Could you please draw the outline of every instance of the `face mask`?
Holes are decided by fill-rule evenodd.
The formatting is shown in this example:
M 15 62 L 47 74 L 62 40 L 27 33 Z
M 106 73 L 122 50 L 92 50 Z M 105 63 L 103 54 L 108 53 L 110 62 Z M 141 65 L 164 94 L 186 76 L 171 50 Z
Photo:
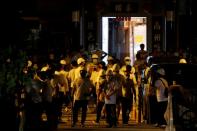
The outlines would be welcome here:
M 113 61 L 109 60 L 108 63 L 109 64 L 113 64 Z
M 126 61 L 125 63 L 126 65 L 130 65 L 130 61 Z
M 97 64 L 98 63 L 98 59 L 94 59 L 92 60 L 93 64 Z

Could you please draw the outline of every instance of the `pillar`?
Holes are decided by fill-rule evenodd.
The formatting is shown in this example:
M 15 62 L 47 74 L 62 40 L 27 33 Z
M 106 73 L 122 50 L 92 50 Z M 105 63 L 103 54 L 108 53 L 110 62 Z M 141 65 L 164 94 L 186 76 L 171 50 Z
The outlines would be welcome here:
M 71 42 L 72 42 L 70 46 L 72 51 L 74 51 L 72 50 L 76 51 L 80 49 L 80 16 L 81 14 L 79 6 L 78 7 L 76 6 L 78 8 L 73 9 L 72 12 L 72 29 L 71 31 L 72 35 Z
M 175 10 L 176 0 L 166 0 L 165 7 L 166 5 L 165 12 L 165 37 L 166 35 L 165 45 L 164 49 L 167 51 L 175 51 L 177 47 L 176 42 L 176 33 L 175 18 Z

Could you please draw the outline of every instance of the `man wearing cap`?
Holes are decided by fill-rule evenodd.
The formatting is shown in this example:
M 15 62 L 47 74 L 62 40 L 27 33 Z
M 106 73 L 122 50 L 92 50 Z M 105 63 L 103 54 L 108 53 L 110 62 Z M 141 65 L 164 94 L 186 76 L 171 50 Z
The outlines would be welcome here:
M 87 107 L 90 94 L 91 89 L 93 85 L 92 84 L 89 79 L 88 77 L 87 79 L 87 71 L 83 69 L 81 70 L 80 71 L 80 77 L 78 77 L 74 83 L 74 85 L 73 92 L 72 92 L 74 97 L 74 101 L 73 114 L 73 120 L 72 127 L 75 127 L 78 120 L 78 113 L 80 109 L 81 108 L 82 108 L 81 125 L 81 127 L 84 127 L 85 122 L 87 113 Z
M 107 70 L 112 68 L 112 67 L 114 63 L 114 58 L 112 56 L 108 56 L 107 61 Z
M 104 108 L 104 103 L 105 95 L 104 91 L 106 84 L 105 74 L 105 70 L 103 69 L 99 66 L 100 70 L 99 68 L 99 75 L 96 85 L 96 91 L 97 99 L 96 114 L 96 120 L 92 122 L 98 124 L 99 124 L 99 123 L 101 116 L 102 111 Z
M 161 126 L 159 127 L 165 128 L 166 124 L 167 124 L 165 118 L 164 119 L 164 114 L 166 110 L 168 101 L 168 99 L 164 92 L 165 92 L 165 88 L 168 88 L 168 83 L 164 76 L 165 76 L 165 70 L 162 68 L 157 69 L 157 72 L 156 72 L 158 76 L 158 78 L 155 82 L 154 85 L 156 89 L 156 96 L 158 104 L 158 115 L 157 115 L 158 117 L 156 126 Z
M 77 62 L 78 66 L 75 71 L 75 80 L 79 78 L 80 76 L 81 78 L 80 74 L 80 70 L 84 70 L 85 68 L 85 63 L 86 65 L 85 60 L 85 59 L 81 57 L 77 59 Z
M 121 100 L 122 110 L 122 118 L 123 124 L 128 124 L 129 119 L 129 115 L 131 111 L 133 103 L 133 96 L 136 101 L 136 94 L 134 81 L 130 79 L 131 67 L 130 65 L 126 65 L 125 76 L 124 74 L 125 78 L 125 81 L 123 86 L 122 87 L 122 96 Z
M 87 63 L 87 70 L 89 74 L 90 76 L 92 72 L 95 71 L 100 60 L 98 55 L 96 54 L 92 54 L 91 57 L 91 61 Z
M 90 72 L 90 79 L 92 82 L 95 87 L 96 82 L 98 78 L 98 69 L 97 71 L 99 61 L 97 60 L 99 59 L 97 54 L 93 54 L 92 57 L 92 63 L 89 64 L 91 72 L 90 70 L 89 74 Z
M 116 98 L 117 99 L 116 102 L 117 114 L 117 118 L 119 118 L 120 111 L 121 109 L 121 105 L 122 91 L 122 87 L 124 84 L 125 80 L 123 75 L 121 74 L 120 74 L 119 70 L 120 72 L 120 68 L 119 64 L 115 63 L 117 64 L 114 64 L 112 68 L 113 74 L 113 80 L 116 81 L 117 85 L 117 89 Z
M 89 104 L 90 104 L 94 107 L 96 108 L 96 84 L 98 83 L 99 75 L 99 71 L 101 68 L 99 66 L 99 60 L 100 60 L 99 56 L 95 53 L 93 54 L 92 55 L 92 62 L 88 64 L 89 69 L 88 72 L 90 76 L 90 80 L 94 86 L 93 87 L 92 91 L 91 92 L 91 100 Z M 94 109 L 92 110 L 91 111 L 91 112 L 95 112 L 95 109 Z
M 107 128 L 108 127 L 110 128 L 114 126 L 115 128 L 117 125 L 117 117 L 118 119 L 116 112 L 116 105 L 118 86 L 117 81 L 113 78 L 113 74 L 112 70 L 107 70 L 106 73 L 106 83 L 104 91 L 105 93 L 105 103 L 106 115 L 106 119 L 108 124 Z
M 62 108 L 64 103 L 69 104 L 65 102 L 69 101 L 68 100 L 69 89 L 68 76 L 67 78 L 68 74 L 67 70 L 66 72 L 64 68 L 66 64 L 65 60 L 60 60 L 60 63 L 55 72 L 55 79 L 57 91 L 58 97 L 57 96 L 58 108 L 58 113 L 59 121 L 62 122 L 62 118 L 61 120 L 62 114 Z
M 126 70 L 126 65 L 131 65 L 131 60 L 129 56 L 126 56 L 124 59 L 124 64 L 121 68 L 120 70 L 120 74 L 124 75 L 124 71 Z M 131 69 L 131 73 L 135 74 L 133 73 L 135 73 L 135 69 L 132 65 Z

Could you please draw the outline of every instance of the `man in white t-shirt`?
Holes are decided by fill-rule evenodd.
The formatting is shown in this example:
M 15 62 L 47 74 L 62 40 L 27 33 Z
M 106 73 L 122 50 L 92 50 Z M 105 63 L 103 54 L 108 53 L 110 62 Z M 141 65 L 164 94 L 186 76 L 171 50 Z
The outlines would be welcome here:
M 167 124 L 165 119 L 164 116 L 165 111 L 166 111 L 168 100 L 167 96 L 165 94 L 165 88 L 168 88 L 168 83 L 164 76 L 165 76 L 165 70 L 163 68 L 159 68 L 157 71 L 158 79 L 156 80 L 154 85 L 156 89 L 156 96 L 158 104 L 158 115 L 157 126 L 159 126 L 163 128 L 165 128 L 166 124 Z
M 112 70 L 108 70 L 106 73 L 106 77 L 107 83 L 106 81 L 105 97 L 105 102 L 107 122 L 109 124 L 108 127 L 110 128 L 114 126 L 115 128 L 117 125 L 116 109 L 116 98 L 117 100 L 116 95 L 117 90 L 118 86 L 117 88 L 117 83 L 116 83 L 117 81 L 113 79 L 113 74 Z

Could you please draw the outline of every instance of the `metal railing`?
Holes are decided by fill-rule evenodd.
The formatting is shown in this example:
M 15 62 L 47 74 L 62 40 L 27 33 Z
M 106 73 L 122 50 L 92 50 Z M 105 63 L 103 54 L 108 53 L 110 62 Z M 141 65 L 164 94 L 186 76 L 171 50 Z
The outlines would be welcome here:
M 197 89 L 187 89 L 183 87 L 180 85 L 172 85 L 171 84 L 170 89 L 168 96 L 168 104 L 167 109 L 165 115 L 165 117 L 167 121 L 167 126 L 165 130 L 168 131 L 176 131 L 174 130 L 180 131 L 178 130 L 185 131 L 192 130 L 192 131 L 197 129 Z M 178 90 L 180 96 L 178 97 L 173 90 L 176 89 L 176 94 Z M 181 100 L 179 99 L 180 97 L 181 99 Z

